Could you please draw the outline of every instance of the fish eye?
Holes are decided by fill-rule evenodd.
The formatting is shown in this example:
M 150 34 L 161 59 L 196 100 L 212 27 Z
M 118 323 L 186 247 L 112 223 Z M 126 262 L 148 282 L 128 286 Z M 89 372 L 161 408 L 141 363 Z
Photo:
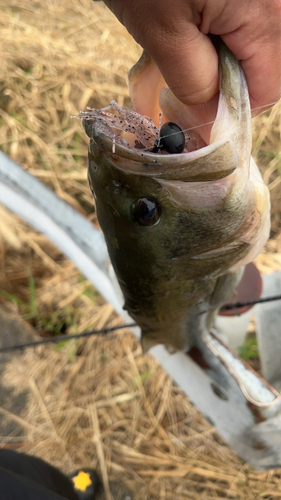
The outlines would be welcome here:
M 185 137 L 183 132 L 181 128 L 176 124 L 172 122 L 167 122 L 161 127 L 160 132 L 159 149 L 163 149 L 171 154 L 178 154 L 183 152 L 185 145 Z
M 159 222 L 161 214 L 161 209 L 157 202 L 153 198 L 145 197 L 137 200 L 132 204 L 131 209 L 132 214 L 134 218 L 135 222 L 142 226 L 154 226 Z

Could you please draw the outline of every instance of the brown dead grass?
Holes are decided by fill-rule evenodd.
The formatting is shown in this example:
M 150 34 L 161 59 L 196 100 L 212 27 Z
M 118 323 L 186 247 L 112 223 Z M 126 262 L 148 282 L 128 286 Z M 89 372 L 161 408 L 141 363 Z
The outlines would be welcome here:
M 240 461 L 150 355 L 143 356 L 139 344 L 131 334 L 121 331 L 117 335 L 71 342 L 58 352 L 50 346 L 28 351 L 8 364 L 2 382 L 30 391 L 29 403 L 22 415 L 9 414 L 8 418 L 16 420 L 25 431 L 20 442 L 12 435 L 1 437 L 2 445 L 19 445 L 21 450 L 43 457 L 67 472 L 84 465 L 99 468 L 109 497 L 108 480 L 121 479 L 135 492 L 135 499 L 204 499 L 228 498 L 244 500 L 281 498 L 280 471 L 258 473 Z M 0 0 L 1 10 L 0 50 L 1 64 L 0 97 L 0 147 L 91 220 L 95 221 L 94 205 L 86 182 L 87 141 L 79 122 L 69 117 L 88 106 L 102 107 L 114 98 L 120 105 L 129 103 L 125 79 L 128 70 L 140 55 L 140 49 L 102 4 L 92 4 L 90 0 L 75 0 L 39 3 L 35 0 L 10 1 Z M 0 303 L 15 314 L 25 314 L 29 310 L 31 293 L 28 277 L 33 275 L 36 287 L 36 314 L 30 322 L 41 332 L 46 330 L 46 320 L 49 327 L 57 327 L 61 320 L 69 332 L 121 323 L 110 307 L 93 293 L 89 284 L 82 280 L 77 270 L 43 237 L 28 227 L 18 218 L 0 209 L 1 224 L 0 241 L 0 288 L 24 301 L 22 306 L 0 295 Z M 280 215 L 280 158 L 269 154 L 280 155 L 280 105 L 254 120 L 254 151 L 270 189 L 272 200 L 272 238 L 257 261 L 262 273 L 281 268 Z

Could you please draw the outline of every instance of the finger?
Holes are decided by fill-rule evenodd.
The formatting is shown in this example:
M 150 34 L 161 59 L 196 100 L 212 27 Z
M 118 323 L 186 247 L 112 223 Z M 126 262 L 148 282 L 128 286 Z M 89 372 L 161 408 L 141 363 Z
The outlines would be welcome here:
M 273 106 L 281 97 L 281 66 L 279 63 L 278 56 L 276 60 L 276 50 L 273 55 L 266 47 L 262 50 L 261 50 L 251 58 L 245 61 L 242 61 L 242 66 L 244 70 L 248 84 L 248 88 L 249 92 L 252 111 L 252 115 L 255 116 Z M 279 55 L 281 51 L 281 46 L 277 53 Z
M 195 25 L 190 23 L 184 33 L 178 34 L 166 34 L 158 37 L 158 43 L 150 46 L 148 51 L 158 66 L 165 80 L 172 91 L 179 100 L 188 105 L 203 103 L 210 100 L 217 92 L 219 83 L 218 70 L 218 59 L 216 51 L 210 39 L 199 31 Z
M 201 17 L 196 9 L 192 9 L 190 3 L 185 0 L 153 0 L 145 0 L 132 2 L 131 0 L 103 0 L 125 26 L 135 39 L 150 55 L 154 59 L 169 87 L 179 100 L 188 105 L 202 103 L 210 100 L 216 93 L 218 89 L 218 59 L 216 51 L 209 38 L 198 29 L 201 22 Z
M 281 98 L 281 67 L 279 55 L 281 52 L 281 39 L 280 34 L 271 38 L 262 36 L 256 39 L 246 49 L 244 43 L 241 47 L 243 32 L 238 39 L 237 33 L 227 35 L 222 37 L 227 45 L 232 50 L 234 54 L 241 62 L 246 78 L 250 97 L 251 107 L 253 111 L 251 115 L 255 116 L 269 108 Z

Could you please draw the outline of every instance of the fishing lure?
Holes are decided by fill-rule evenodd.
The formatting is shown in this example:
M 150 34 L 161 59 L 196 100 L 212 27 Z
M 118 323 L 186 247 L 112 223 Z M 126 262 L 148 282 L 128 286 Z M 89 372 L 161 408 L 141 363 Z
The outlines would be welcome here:
M 205 145 L 199 135 L 182 130 L 180 126 L 175 123 L 169 121 L 158 127 L 154 123 L 151 118 L 144 116 L 129 108 L 119 106 L 114 100 L 109 106 L 100 110 L 92 108 L 87 108 L 87 111 L 82 111 L 77 117 L 90 122 L 92 126 L 97 126 L 115 143 L 121 144 L 131 149 L 140 149 L 154 153 L 167 154 L 178 154 L 193 151 L 199 149 Z

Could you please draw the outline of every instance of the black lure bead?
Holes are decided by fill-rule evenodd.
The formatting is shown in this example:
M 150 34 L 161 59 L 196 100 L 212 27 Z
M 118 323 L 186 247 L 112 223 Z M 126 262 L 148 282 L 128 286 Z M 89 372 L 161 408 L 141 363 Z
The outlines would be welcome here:
M 172 122 L 167 122 L 161 127 L 160 132 L 160 137 L 156 139 L 154 147 L 151 152 L 156 153 L 159 149 L 163 149 L 170 154 L 179 154 L 183 152 L 185 145 L 185 137 L 183 132 L 180 127 L 176 124 Z

